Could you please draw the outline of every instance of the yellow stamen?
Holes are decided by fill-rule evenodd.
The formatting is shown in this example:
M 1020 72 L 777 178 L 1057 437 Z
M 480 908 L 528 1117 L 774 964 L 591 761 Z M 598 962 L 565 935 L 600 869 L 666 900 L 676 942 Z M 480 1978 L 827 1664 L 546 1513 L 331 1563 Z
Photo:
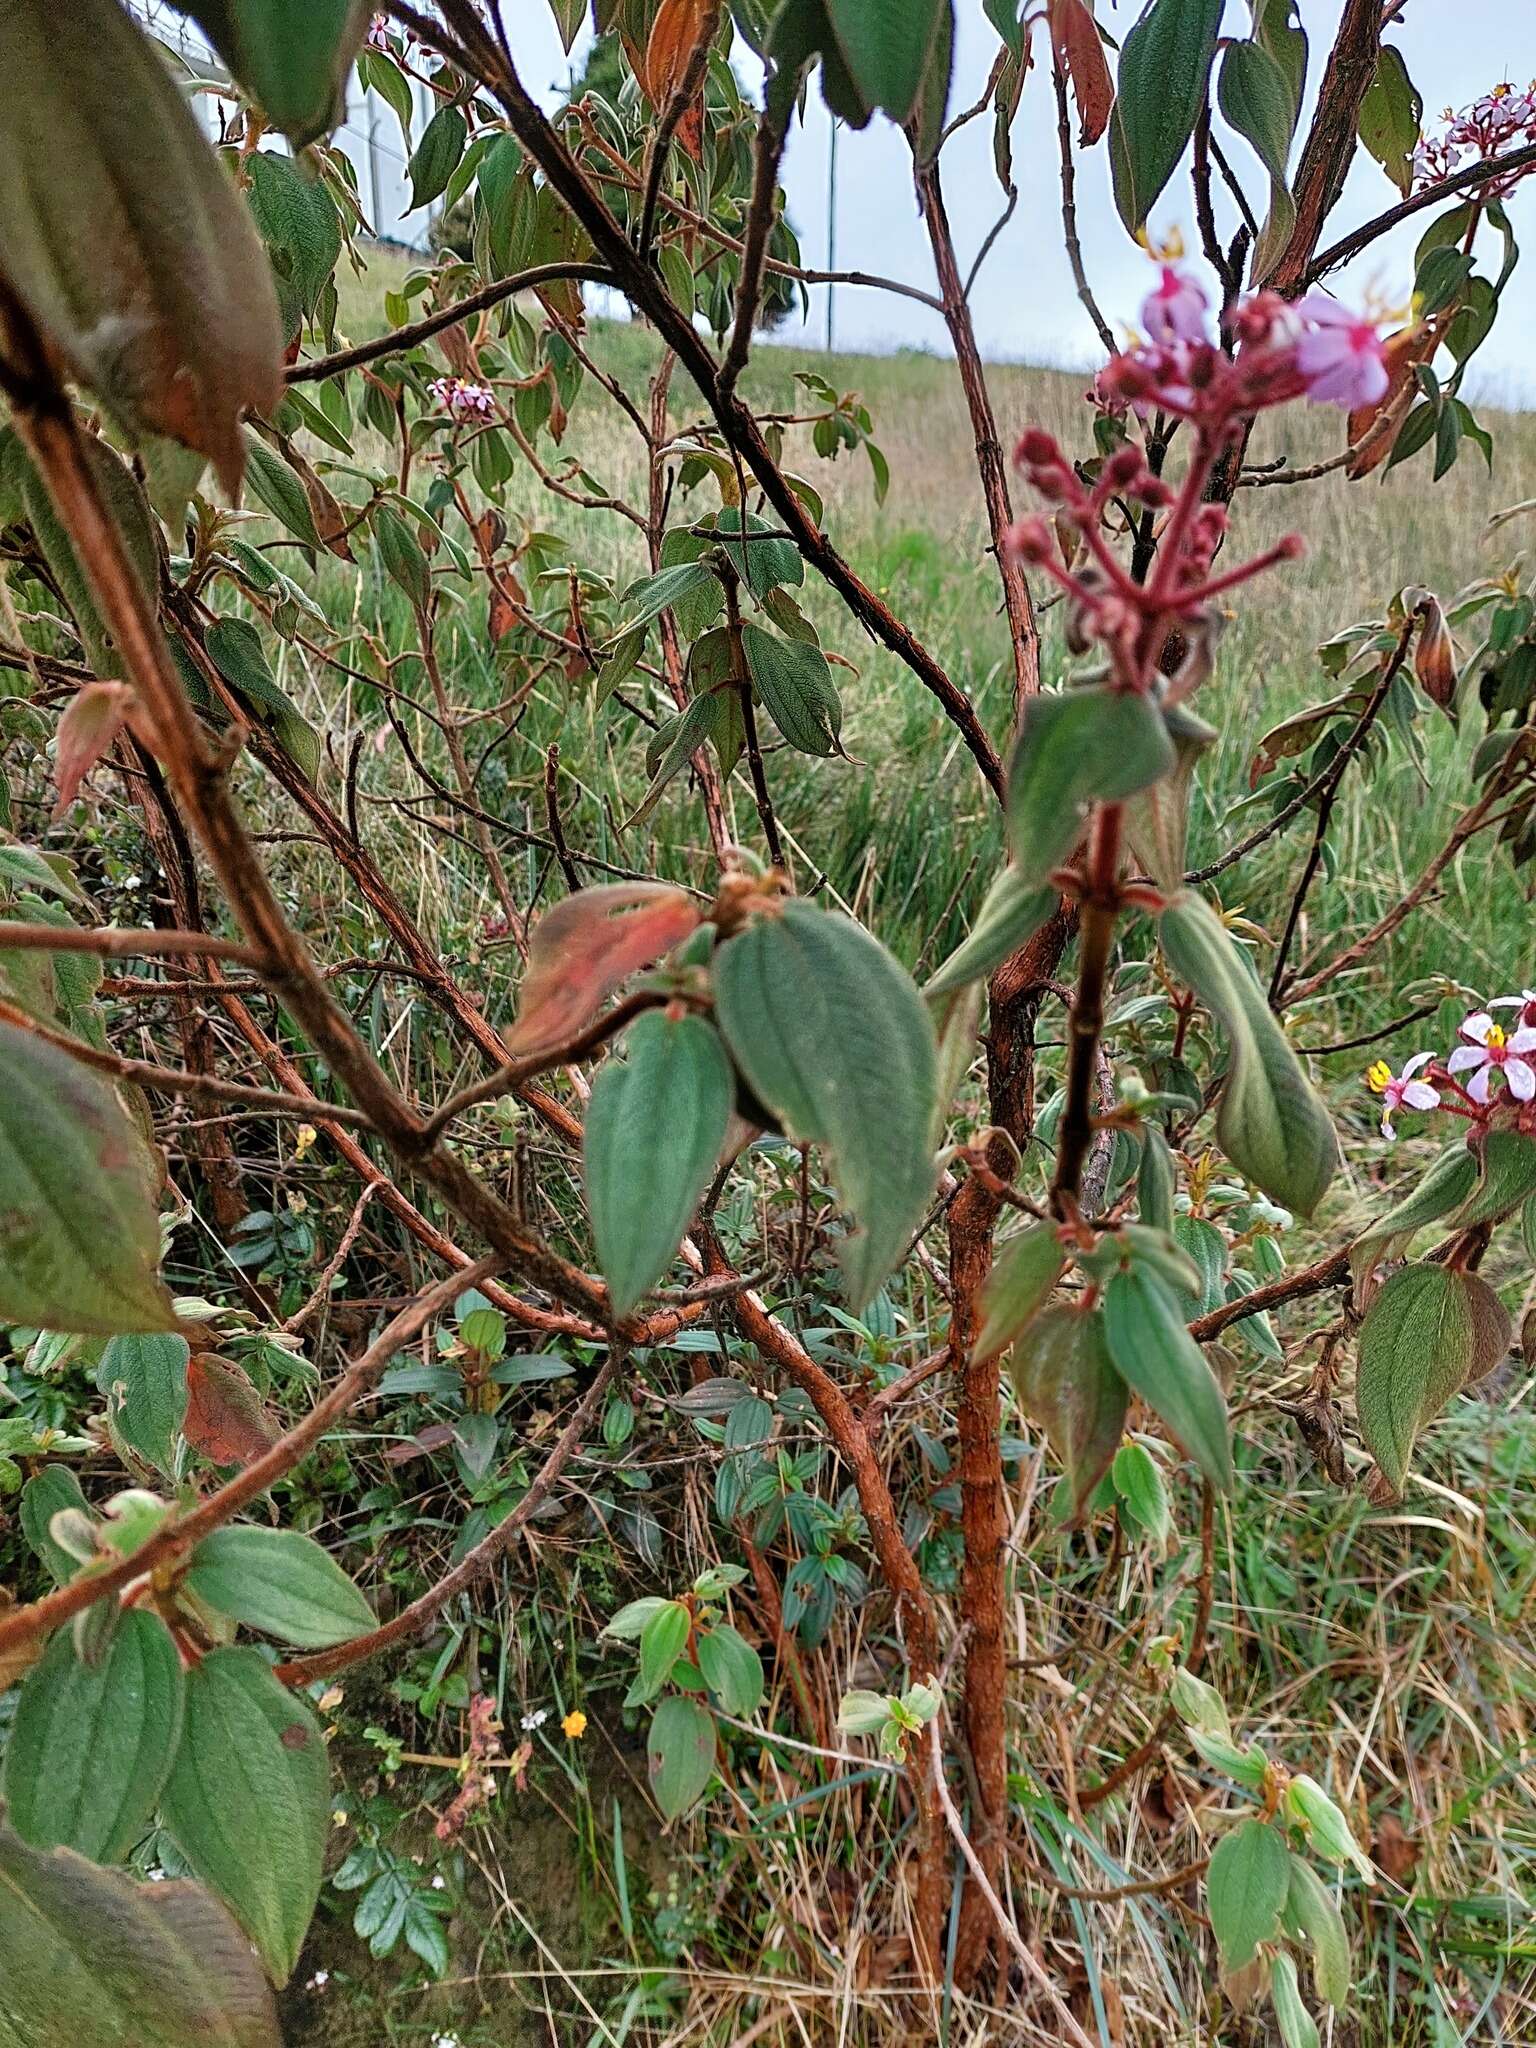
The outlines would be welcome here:
M 1490 1051 L 1503 1049 L 1506 1044 L 1506 1035 L 1503 1029 L 1497 1023 L 1489 1026 L 1484 1043 Z
M 1366 1072 L 1366 1082 L 1372 1092 L 1383 1094 L 1393 1078 L 1389 1065 L 1383 1061 L 1377 1061 Z

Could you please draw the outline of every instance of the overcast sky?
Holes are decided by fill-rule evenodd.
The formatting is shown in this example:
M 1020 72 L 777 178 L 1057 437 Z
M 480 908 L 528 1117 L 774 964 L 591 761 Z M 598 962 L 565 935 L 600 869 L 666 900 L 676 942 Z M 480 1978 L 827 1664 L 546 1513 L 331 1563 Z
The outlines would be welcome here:
M 1029 77 L 1013 135 L 1020 207 L 996 245 L 974 293 L 972 311 L 987 355 L 1077 366 L 1097 360 L 1097 343 L 1076 298 L 1061 245 L 1054 100 L 1048 71 L 1037 65 Z M 1405 19 L 1391 31 L 1426 99 L 1426 128 L 1506 76 L 1524 85 L 1536 75 L 1536 0 L 1407 0 Z M 878 115 L 868 130 L 839 135 L 836 222 L 837 267 L 859 267 L 932 288 L 931 258 L 912 195 L 910 154 L 900 133 Z M 1090 279 L 1110 323 L 1132 320 L 1148 281 L 1148 261 L 1128 239 L 1113 208 L 1103 144 L 1080 162 L 1079 223 Z M 1533 247 L 1511 282 L 1499 322 L 1476 364 L 1486 395 L 1536 404 L 1536 180 L 1515 195 L 1515 228 Z M 991 120 L 978 120 L 954 139 L 943 156 L 947 201 L 965 263 L 1001 211 L 1003 196 L 993 172 Z M 829 118 L 813 89 L 804 128 L 794 129 L 784 172 L 790 207 L 810 267 L 827 266 Z M 942 322 L 925 307 L 886 293 L 840 287 L 835 308 L 836 342 L 844 348 L 945 347 Z M 524 79 L 552 105 L 568 72 L 545 0 L 507 0 L 505 11 Z M 1406 302 L 1419 220 L 1336 280 L 1340 293 L 1358 295 L 1371 287 L 1394 306 Z M 952 109 L 979 98 L 998 43 L 976 0 L 962 0 Z M 1392 204 L 1398 195 L 1377 166 L 1362 157 L 1330 226 L 1330 238 Z M 1302 0 L 1302 13 L 1314 41 L 1309 86 L 1318 79 L 1341 0 Z M 1156 233 L 1179 228 L 1193 245 L 1187 177 L 1179 177 L 1153 212 Z M 1266 189 L 1255 160 L 1240 142 L 1232 157 L 1256 198 Z M 1118 35 L 1136 16 L 1131 0 L 1113 8 L 1100 1 L 1100 14 Z M 818 341 L 825 328 L 825 294 L 813 289 L 810 333 Z M 1244 0 L 1229 0 L 1227 27 L 1239 34 L 1250 17 Z

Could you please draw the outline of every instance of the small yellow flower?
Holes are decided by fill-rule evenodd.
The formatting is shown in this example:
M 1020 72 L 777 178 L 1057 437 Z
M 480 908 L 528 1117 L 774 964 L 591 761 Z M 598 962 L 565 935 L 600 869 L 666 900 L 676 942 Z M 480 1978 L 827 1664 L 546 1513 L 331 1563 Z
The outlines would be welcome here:
M 299 1126 L 295 1136 L 294 1157 L 296 1161 L 302 1161 L 318 1141 L 318 1131 L 313 1125 L 306 1123 Z
M 1367 1071 L 1366 1076 L 1367 1084 L 1372 1091 L 1378 1094 L 1384 1093 L 1392 1078 L 1391 1067 L 1384 1061 L 1377 1060 Z
M 337 1828 L 345 1827 L 349 1822 L 349 1815 L 344 1809 L 338 1808 L 333 1810 L 331 1818 L 333 1826 Z
M 588 1725 L 586 1715 L 579 1710 L 574 1710 L 564 1716 L 561 1724 L 563 1733 L 568 1740 L 579 1740 L 583 1735 Z

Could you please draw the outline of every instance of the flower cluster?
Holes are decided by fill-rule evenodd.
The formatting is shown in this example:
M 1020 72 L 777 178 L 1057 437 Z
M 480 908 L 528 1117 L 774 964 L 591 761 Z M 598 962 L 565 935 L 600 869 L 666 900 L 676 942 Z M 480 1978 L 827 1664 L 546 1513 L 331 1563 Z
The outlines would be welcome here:
M 1316 290 L 1294 304 L 1263 291 L 1239 303 L 1227 318 L 1231 355 L 1218 346 L 1208 327 L 1209 298 L 1199 281 L 1170 264 L 1163 264 L 1159 283 L 1143 302 L 1141 317 L 1146 339 L 1116 356 L 1099 376 L 1095 395 L 1110 410 L 1130 406 L 1141 416 L 1153 408 L 1202 424 L 1241 418 L 1303 396 L 1352 410 L 1379 402 L 1389 384 L 1385 350 L 1376 322 Z
M 1484 1009 L 1470 1014 L 1458 1028 L 1456 1045 L 1442 1061 L 1429 1051 L 1415 1054 L 1396 1075 L 1385 1061 L 1375 1062 L 1366 1073 L 1367 1085 L 1382 1101 L 1381 1130 L 1389 1140 L 1397 1136 L 1393 1118 L 1401 1108 L 1424 1112 L 1438 1108 L 1481 1124 L 1503 1109 L 1524 1120 L 1526 1106 L 1536 1099 L 1536 991 L 1525 989 L 1518 995 L 1496 998 Z M 1505 1023 L 1494 1019 L 1495 1009 L 1515 1012 Z
M 458 419 L 492 420 L 496 413 L 496 397 L 488 387 L 456 376 L 448 376 L 433 380 L 428 387 L 430 395 L 445 410 Z
M 1446 109 L 1442 134 L 1421 141 L 1412 157 L 1415 182 L 1420 190 L 1438 184 L 1464 164 L 1484 162 L 1536 141 L 1536 84 L 1522 91 L 1505 81 L 1459 112 Z M 1503 198 L 1532 166 L 1525 166 L 1482 188 L 1489 198 Z

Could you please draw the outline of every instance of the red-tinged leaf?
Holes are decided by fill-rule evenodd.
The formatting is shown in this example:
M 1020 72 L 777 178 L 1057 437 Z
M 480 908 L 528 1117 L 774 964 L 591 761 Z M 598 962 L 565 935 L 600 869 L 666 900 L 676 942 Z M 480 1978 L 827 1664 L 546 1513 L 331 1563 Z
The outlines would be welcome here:
M 58 725 L 55 755 L 55 777 L 59 792 L 53 815 L 55 821 L 67 810 L 77 794 L 84 777 L 112 745 L 125 722 L 134 700 L 132 689 L 123 682 L 88 683 L 77 692 Z
M 1097 142 L 1106 129 L 1114 101 L 1114 84 L 1094 17 L 1084 0 L 1050 0 L 1050 25 L 1056 61 L 1068 74 L 1079 113 L 1081 146 L 1087 147 Z
M 1384 348 L 1389 380 L 1386 392 L 1379 401 L 1351 412 L 1346 423 L 1347 445 L 1359 451 L 1347 467 L 1348 478 L 1358 481 L 1379 467 L 1391 452 L 1394 441 L 1393 423 L 1402 421 L 1402 400 L 1418 366 L 1429 361 L 1438 348 L 1441 337 L 1435 324 L 1415 323 L 1386 337 Z
M 511 1052 L 521 1055 L 555 1048 L 581 1030 L 596 1014 L 605 998 L 629 975 L 654 962 L 689 935 L 701 921 L 698 907 L 683 890 L 656 882 L 602 886 L 571 895 L 546 914 L 533 933 L 519 1015 L 507 1042 Z
M 214 1353 L 195 1353 L 188 1365 L 188 1405 L 182 1431 L 190 1445 L 216 1466 L 245 1466 L 269 1450 L 281 1434 L 244 1370 Z
M 493 644 L 504 640 L 517 624 L 518 612 L 512 601 L 499 586 L 494 586 L 492 592 L 489 609 L 488 630 Z
M 641 81 L 654 106 L 664 110 L 681 87 L 700 40 L 708 28 L 709 10 L 704 0 L 661 0 L 647 45 Z

